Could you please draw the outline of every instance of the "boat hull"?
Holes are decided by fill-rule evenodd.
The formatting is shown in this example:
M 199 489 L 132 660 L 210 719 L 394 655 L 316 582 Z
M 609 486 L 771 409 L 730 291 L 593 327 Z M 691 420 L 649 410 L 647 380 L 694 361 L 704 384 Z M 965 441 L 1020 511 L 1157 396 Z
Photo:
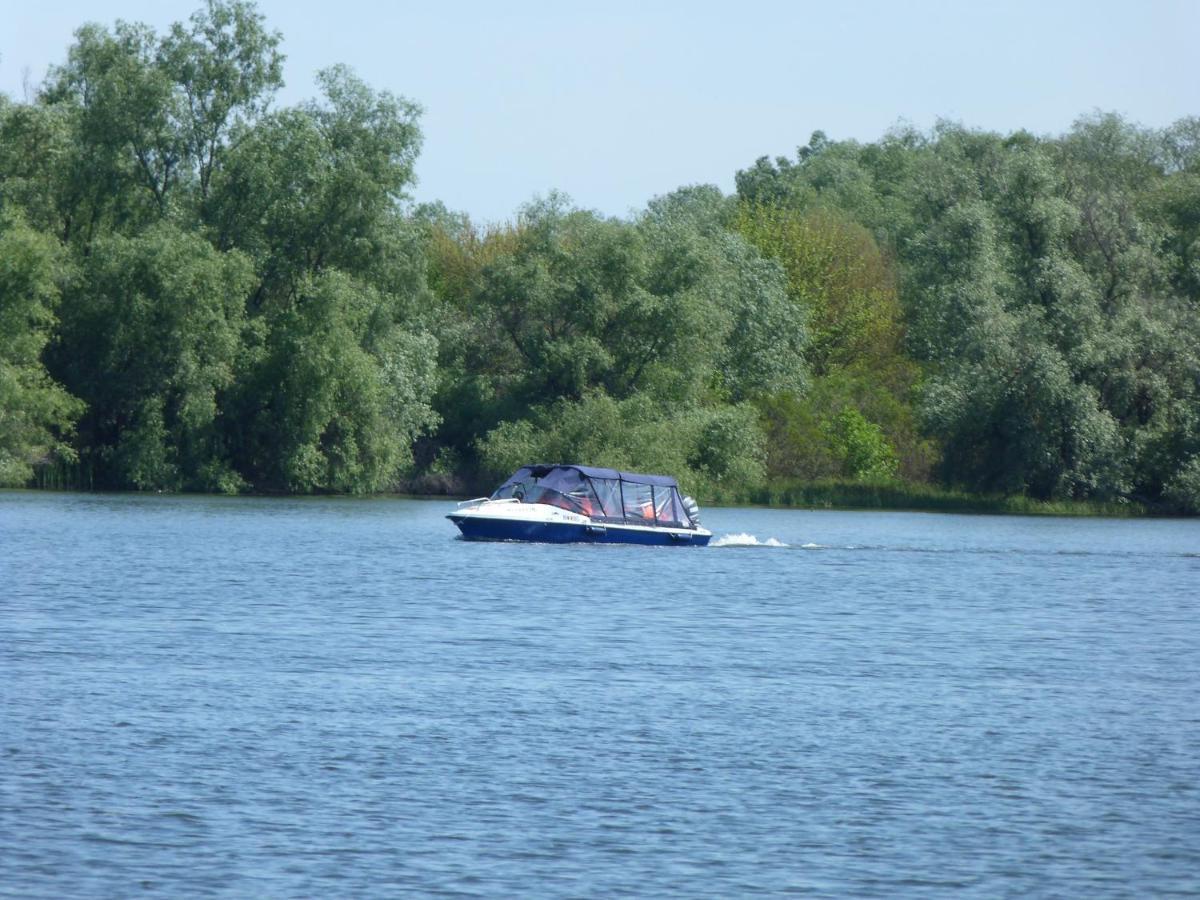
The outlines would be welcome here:
M 632 544 L 666 546 L 705 546 L 711 538 L 711 533 L 702 529 L 672 529 L 604 523 L 531 521 L 512 517 L 495 517 L 476 515 L 466 512 L 446 516 L 461 530 L 464 539 L 491 541 L 516 541 L 550 543 Z

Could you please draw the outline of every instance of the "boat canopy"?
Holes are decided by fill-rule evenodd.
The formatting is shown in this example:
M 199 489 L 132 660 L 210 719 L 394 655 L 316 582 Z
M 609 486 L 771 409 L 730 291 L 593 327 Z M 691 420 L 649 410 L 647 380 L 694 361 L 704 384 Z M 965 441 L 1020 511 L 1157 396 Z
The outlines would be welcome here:
M 492 494 L 492 500 L 516 498 L 524 502 L 545 503 L 574 511 L 598 520 L 636 524 L 681 527 L 695 527 L 683 504 L 676 480 L 669 476 L 630 473 L 611 469 L 569 464 L 541 464 L 521 467 Z

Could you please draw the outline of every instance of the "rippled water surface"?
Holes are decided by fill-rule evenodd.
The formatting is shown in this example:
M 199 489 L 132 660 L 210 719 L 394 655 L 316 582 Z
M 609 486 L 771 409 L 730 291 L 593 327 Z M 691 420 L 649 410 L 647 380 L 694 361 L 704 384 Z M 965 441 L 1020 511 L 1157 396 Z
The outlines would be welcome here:
M 407 893 L 505 896 L 808 895 L 1157 896 L 1200 892 L 1200 523 L 719 509 L 704 514 L 723 545 L 706 548 L 476 544 L 456 540 L 445 503 L 395 500 L 288 500 L 110 496 L 0 492 L 0 896 L 353 896 Z

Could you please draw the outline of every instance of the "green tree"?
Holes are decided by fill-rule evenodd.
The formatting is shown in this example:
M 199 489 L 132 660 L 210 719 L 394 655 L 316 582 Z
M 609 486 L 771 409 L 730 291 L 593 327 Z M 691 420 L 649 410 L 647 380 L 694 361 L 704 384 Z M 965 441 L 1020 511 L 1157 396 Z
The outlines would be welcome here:
M 782 386 L 758 402 L 770 440 L 768 470 L 775 478 L 880 477 L 894 473 L 894 461 L 901 460 L 906 476 L 923 477 L 929 469 L 930 449 L 918 434 L 912 401 L 918 370 L 902 353 L 904 329 L 893 265 L 868 231 L 841 212 L 824 208 L 809 209 L 742 203 L 733 226 L 765 254 L 779 261 L 787 276 L 787 301 L 808 315 L 812 338 L 804 353 L 815 375 L 811 387 L 801 394 Z M 851 437 L 879 433 L 878 452 L 871 458 L 888 462 L 855 462 L 860 456 Z M 811 160 L 820 150 L 812 150 L 804 160 Z M 848 430 L 850 422 L 862 427 Z
M 765 451 L 755 409 L 748 404 L 716 407 L 670 406 L 642 394 L 618 401 L 598 391 L 578 400 L 564 400 L 533 409 L 527 418 L 503 422 L 480 441 L 479 452 L 486 481 L 500 477 L 531 461 L 586 461 L 591 464 L 627 470 L 674 473 L 686 489 L 705 497 L 720 496 L 725 488 L 736 494 L 756 486 L 762 479 Z
M 1188 458 L 1166 484 L 1165 496 L 1179 511 L 1192 514 L 1200 514 L 1200 454 Z
M 22 485 L 32 478 L 34 466 L 56 460 L 71 462 L 76 456 L 69 442 L 74 423 L 83 405 L 49 377 L 40 357 L 56 323 L 54 311 L 59 299 L 57 272 L 62 257 L 54 241 L 32 230 L 16 212 L 0 213 L 0 485 Z
M 192 15 L 188 26 L 176 22 L 161 42 L 157 57 L 162 69 L 171 77 L 180 95 L 174 123 L 179 141 L 196 176 L 200 203 L 207 201 L 212 177 L 227 149 L 234 130 L 262 116 L 275 91 L 281 86 L 283 57 L 278 48 L 282 38 L 278 32 L 268 32 L 254 5 L 242 0 L 207 0 L 204 8 Z
M 0 94 L 0 208 L 20 211 L 28 226 L 63 239 L 67 188 L 75 147 L 70 111 L 64 107 L 39 104 L 12 103 Z
M 1195 313 L 1193 184 L 1198 131 L 1188 119 L 1161 133 L 1149 132 L 1108 113 L 1084 117 L 1062 138 L 1044 139 L 1020 131 L 1006 137 L 942 122 L 927 136 L 899 129 L 875 144 L 830 141 L 820 134 L 792 160 L 760 161 L 737 178 L 744 209 L 771 211 L 747 232 L 784 260 L 787 243 L 776 223 L 830 209 L 861 223 L 896 257 L 907 352 L 922 364 L 918 405 L 927 434 L 942 442 L 942 476 L 972 488 L 1027 492 L 1037 496 L 1136 496 L 1155 501 L 1195 450 Z M 819 380 L 816 389 L 802 400 L 778 399 L 765 406 L 772 447 L 793 441 L 785 456 L 795 460 L 808 448 L 819 469 L 836 466 L 837 452 L 821 442 L 822 426 L 845 407 Z M 818 373 L 831 370 L 820 352 L 844 337 L 814 308 L 813 364 Z M 835 382 L 843 392 L 863 375 L 843 371 Z M 791 238 L 791 244 L 812 248 L 816 242 Z
M 242 126 L 237 142 L 213 176 L 207 211 L 217 246 L 238 248 L 250 254 L 257 274 L 246 305 L 258 339 L 250 347 L 245 375 L 229 403 L 229 441 L 239 449 L 240 470 L 251 483 L 268 490 L 363 492 L 391 486 L 412 462 L 411 443 L 437 419 L 428 403 L 436 385 L 436 346 L 424 308 L 428 305 L 420 233 L 400 211 L 420 143 L 416 106 L 385 92 L 374 92 L 343 66 L 321 73 L 324 103 L 310 103 L 261 118 L 252 128 Z
M 682 268 L 694 269 L 699 276 L 694 289 L 717 326 L 702 324 L 710 339 L 718 334 L 723 338 L 715 347 L 715 383 L 721 396 L 736 403 L 784 390 L 800 391 L 807 385 L 809 370 L 806 361 L 810 344 L 809 311 L 790 298 L 785 273 L 778 261 L 732 227 L 737 213 L 736 203 L 713 186 L 692 186 L 653 200 L 639 223 L 651 237 L 651 246 L 662 246 L 661 267 L 673 276 Z M 679 248 L 685 247 L 693 259 L 681 267 Z M 699 343 L 692 343 L 692 353 L 699 351 Z
M 692 410 L 736 403 L 782 386 L 800 387 L 804 380 L 802 350 L 805 338 L 803 313 L 787 301 L 781 269 L 723 226 L 730 206 L 715 188 L 689 188 L 655 200 L 635 222 L 622 222 L 572 208 L 560 195 L 527 206 L 516 225 L 481 233 L 440 213 L 430 224 L 431 280 L 443 303 L 443 370 L 450 374 L 439 393 L 439 408 L 445 421 L 439 437 L 462 457 L 473 457 L 479 439 L 503 421 L 523 435 L 521 420 L 540 417 L 557 399 L 572 405 L 602 395 L 619 404 L 645 395 L 657 403 Z
M 404 331 L 389 312 L 390 297 L 332 269 L 301 284 L 296 302 L 267 316 L 265 344 L 230 406 L 237 424 L 236 439 L 244 476 L 261 489 L 297 492 L 371 492 L 391 487 L 411 463 L 411 443 L 437 420 L 428 401 L 434 389 L 436 346 L 431 336 Z
M 807 211 L 745 204 L 740 207 L 734 226 L 759 250 L 780 262 L 787 276 L 788 296 L 794 305 L 808 312 L 811 336 L 805 354 L 814 374 L 821 376 L 836 368 L 858 365 L 886 366 L 898 351 L 903 334 L 902 318 L 891 265 L 868 231 L 839 212 L 823 209 Z
M 240 483 L 233 473 L 219 430 L 219 398 L 234 383 L 244 327 L 243 299 L 252 279 L 248 260 L 238 252 L 218 253 L 204 239 L 163 223 L 134 238 L 111 236 L 95 241 L 62 305 L 61 339 L 52 356 L 54 369 L 73 392 L 86 401 L 89 409 L 80 424 L 84 464 L 94 472 L 96 483 L 135 489 L 236 489 Z
M 927 423 L 944 441 L 942 471 L 947 481 L 977 490 L 1027 494 L 1036 498 L 1083 497 L 1111 499 L 1129 490 L 1125 446 L 1116 421 L 1100 404 L 1096 390 L 1075 380 L 1061 354 L 1053 349 L 1033 317 L 1006 317 L 991 321 L 987 340 L 931 378 L 922 403 Z
M 57 230 L 64 241 L 86 248 L 98 237 L 111 232 L 129 233 L 167 214 L 180 174 L 183 149 L 171 124 L 177 112 L 174 87 L 166 73 L 155 63 L 156 39 L 147 26 L 118 22 L 112 33 L 98 25 L 87 25 L 77 31 L 66 64 L 53 70 L 40 96 L 41 103 L 63 111 L 72 137 L 55 189 L 60 219 Z
M 893 478 L 897 474 L 898 461 L 894 450 L 879 426 L 868 421 L 858 409 L 848 405 L 836 418 L 825 425 L 842 467 L 841 475 L 858 480 L 877 480 Z
M 322 99 L 270 115 L 266 107 L 281 82 L 280 40 L 252 4 L 235 0 L 208 0 L 196 14 L 161 38 L 143 24 L 86 25 L 33 104 L 0 104 L 0 205 L 23 208 L 35 225 L 60 237 L 69 263 L 59 331 L 48 357 L 50 371 L 89 403 L 78 437 L 89 483 L 144 489 L 366 490 L 389 484 L 411 459 L 410 444 L 434 419 L 429 407 L 435 357 L 420 231 L 407 220 L 403 207 L 420 143 L 416 105 L 369 87 L 340 65 L 319 74 Z
M 93 238 L 114 229 L 127 233 L 155 220 L 179 213 L 181 207 L 207 200 L 211 178 L 229 144 L 233 128 L 258 116 L 282 81 L 278 34 L 267 33 L 253 5 L 237 0 L 208 0 L 204 9 L 192 16 L 189 28 L 178 23 L 161 39 L 146 25 L 118 22 L 111 31 L 93 23 L 78 30 L 65 64 L 53 70 L 39 97 L 41 105 L 65 111 L 74 139 L 56 187 L 62 238 L 88 245 Z
M 409 258 L 415 250 L 414 238 L 407 236 L 398 205 L 412 181 L 414 162 L 421 143 L 416 106 L 387 92 L 374 92 L 345 67 L 335 67 L 319 75 L 326 102 L 306 104 L 268 116 L 239 134 L 237 146 L 227 154 L 213 180 L 208 219 L 218 248 L 236 247 L 253 255 L 260 280 L 251 297 L 252 309 L 292 302 L 301 282 L 330 267 L 359 274 L 393 291 L 399 278 L 410 291 L 416 268 Z M 400 264 L 393 261 L 396 249 L 405 250 Z

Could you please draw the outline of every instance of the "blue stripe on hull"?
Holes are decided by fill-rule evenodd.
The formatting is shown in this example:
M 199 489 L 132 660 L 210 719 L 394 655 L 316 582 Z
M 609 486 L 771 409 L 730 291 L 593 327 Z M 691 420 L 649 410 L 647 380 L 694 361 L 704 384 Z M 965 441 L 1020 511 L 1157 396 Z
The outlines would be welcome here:
M 674 538 L 667 531 L 628 530 L 609 526 L 602 532 L 589 531 L 588 526 L 565 523 L 554 524 L 491 519 L 463 516 L 448 516 L 461 530 L 464 538 L 472 540 L 502 540 L 559 543 L 585 542 L 590 543 L 619 543 L 649 545 L 702 546 L 709 542 L 710 535 L 688 534 L 686 539 Z

